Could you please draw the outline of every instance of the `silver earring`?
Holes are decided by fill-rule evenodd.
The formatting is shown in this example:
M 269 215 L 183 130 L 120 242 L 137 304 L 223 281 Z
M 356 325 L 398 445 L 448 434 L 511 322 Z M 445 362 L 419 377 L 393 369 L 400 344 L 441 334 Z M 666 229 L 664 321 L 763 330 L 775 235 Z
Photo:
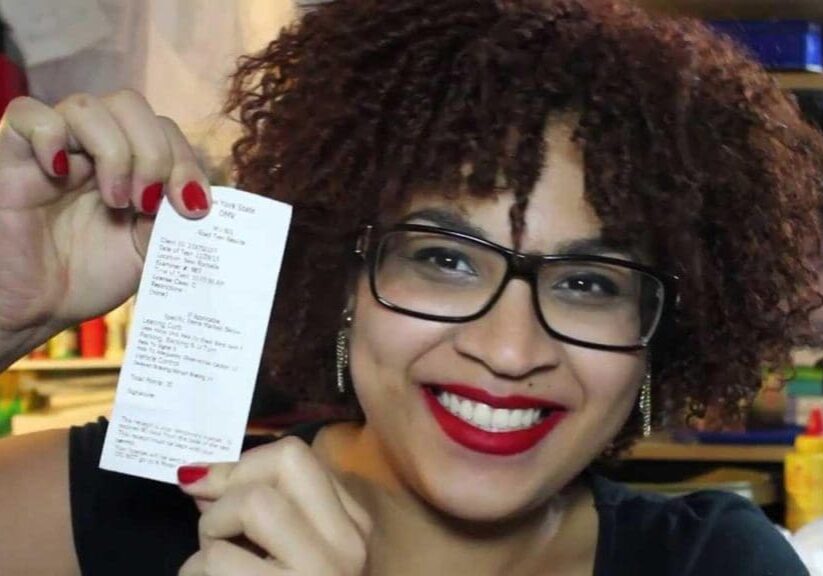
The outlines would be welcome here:
M 642 419 L 642 434 L 644 438 L 648 438 L 651 434 L 652 422 L 651 385 L 652 381 L 651 374 L 651 363 L 649 362 L 642 386 L 641 387 L 638 404 Z
M 346 310 L 343 315 L 343 324 L 337 334 L 336 341 L 336 365 L 337 387 L 338 391 L 341 395 L 345 394 L 346 390 L 345 378 L 349 363 L 349 337 L 348 333 L 352 322 L 352 316 L 350 311 Z

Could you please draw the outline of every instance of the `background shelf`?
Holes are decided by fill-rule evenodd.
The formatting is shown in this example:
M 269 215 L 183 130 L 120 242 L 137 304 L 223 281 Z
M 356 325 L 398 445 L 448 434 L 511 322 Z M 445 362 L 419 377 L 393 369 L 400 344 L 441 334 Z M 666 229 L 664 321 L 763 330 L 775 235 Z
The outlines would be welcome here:
M 788 453 L 793 447 L 780 445 L 696 444 L 677 443 L 663 439 L 651 439 L 638 442 L 623 458 L 627 460 L 655 460 L 697 462 L 719 462 L 782 463 Z
M 796 19 L 823 20 L 823 3 L 819 0 L 638 0 L 638 3 L 650 9 L 666 13 L 696 16 L 705 18 L 728 19 Z
M 8 370 L 15 371 L 52 371 L 75 370 L 97 370 L 120 369 L 123 360 L 116 360 L 101 358 L 77 358 L 75 359 L 51 360 L 32 360 L 26 359 L 20 360 L 11 366 Z

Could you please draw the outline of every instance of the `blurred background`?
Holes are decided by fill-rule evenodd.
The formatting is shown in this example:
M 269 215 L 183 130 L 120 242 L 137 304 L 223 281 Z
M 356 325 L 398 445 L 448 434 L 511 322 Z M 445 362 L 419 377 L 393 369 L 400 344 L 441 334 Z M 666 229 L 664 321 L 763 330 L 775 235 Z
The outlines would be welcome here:
M 76 91 L 103 94 L 129 87 L 142 93 L 158 113 L 174 118 L 188 135 L 214 183 L 229 183 L 229 151 L 237 128 L 220 114 L 229 76 L 239 56 L 261 49 L 286 26 L 323 0 L 0 0 L 0 18 L 3 24 L 0 46 L 0 112 L 13 96 L 28 94 L 53 105 Z M 666 429 L 636 447 L 605 473 L 642 488 L 672 495 L 707 486 L 735 491 L 758 503 L 776 523 L 795 531 L 818 522 L 816 537 L 823 552 L 823 428 L 819 411 L 823 409 L 823 350 L 806 349 L 795 352 L 794 365 L 783 374 L 763 374 L 762 392 L 747 408 L 748 418 L 734 429 L 716 429 L 709 418 L 690 422 L 670 421 Z M 132 306 L 130 302 L 102 318 L 93 319 L 60 335 L 0 375 L 0 435 L 24 433 L 86 422 L 110 413 L 119 366 L 122 360 Z M 722 33 L 734 37 L 769 69 L 779 84 L 794 97 L 811 123 L 823 126 L 823 54 L 821 35 L 823 0 L 643 0 L 651 10 L 706 19 Z M 268 391 L 264 376 L 257 387 L 249 430 L 279 431 L 298 421 L 334 415 L 334 406 L 301 405 Z M 823 309 L 814 317 L 823 332 Z

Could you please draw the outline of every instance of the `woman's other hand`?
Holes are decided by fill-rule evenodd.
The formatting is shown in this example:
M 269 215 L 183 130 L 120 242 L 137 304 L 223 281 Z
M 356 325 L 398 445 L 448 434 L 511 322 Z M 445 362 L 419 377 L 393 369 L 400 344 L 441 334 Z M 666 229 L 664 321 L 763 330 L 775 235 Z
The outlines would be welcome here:
M 286 439 L 246 452 L 237 464 L 212 464 L 205 468 L 182 468 L 180 474 L 182 490 L 197 499 L 203 513 L 199 525 L 200 550 L 188 560 L 179 572 L 180 576 L 211 576 L 245 574 L 251 575 L 358 576 L 365 573 L 371 521 L 366 511 L 319 460 L 305 443 L 295 437 Z
M 128 90 L 103 98 L 75 94 L 53 108 L 27 97 L 12 100 L 0 124 L 0 336 L 33 334 L 24 344 L 36 345 L 53 333 L 80 320 L 102 314 L 122 302 L 136 290 L 142 267 L 142 258 L 161 196 L 167 196 L 176 210 L 187 217 L 199 218 L 209 211 L 208 183 L 180 129 L 169 119 L 157 116 L 142 96 Z M 10 352 L 0 350 L 0 360 Z

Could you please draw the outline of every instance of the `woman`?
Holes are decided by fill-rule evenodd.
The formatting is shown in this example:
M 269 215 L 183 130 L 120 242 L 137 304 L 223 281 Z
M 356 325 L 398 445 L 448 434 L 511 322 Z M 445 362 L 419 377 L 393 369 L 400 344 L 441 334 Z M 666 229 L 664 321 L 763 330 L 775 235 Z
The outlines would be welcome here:
M 713 410 L 733 420 L 757 388 L 761 368 L 786 365 L 790 347 L 808 339 L 808 313 L 820 300 L 809 261 L 817 244 L 820 136 L 802 122 L 796 108 L 758 66 L 696 23 L 656 19 L 616 1 L 338 0 L 305 17 L 260 54 L 242 61 L 230 104 L 247 130 L 234 149 L 240 186 L 293 203 L 296 212 L 275 312 L 268 363 L 277 384 L 314 400 L 342 393 L 353 418 L 311 426 L 246 452 L 238 463 L 181 467 L 180 489 L 96 470 L 105 424 L 4 442 L 0 489 L 7 498 L 0 562 L 4 574 L 301 574 L 451 574 L 564 575 L 807 574 L 796 556 L 759 511 L 730 494 L 705 493 L 669 500 L 635 494 L 588 471 L 597 457 L 613 455 L 661 420 Z M 0 355 L 6 365 L 63 326 L 116 305 L 136 287 L 150 218 L 130 229 L 127 206 L 150 216 L 162 191 L 181 214 L 198 218 L 209 208 L 205 183 L 174 123 L 159 118 L 133 93 L 106 98 L 75 97 L 53 110 L 30 100 L 17 101 L 5 118 L 0 145 L 3 180 L 0 255 Z

